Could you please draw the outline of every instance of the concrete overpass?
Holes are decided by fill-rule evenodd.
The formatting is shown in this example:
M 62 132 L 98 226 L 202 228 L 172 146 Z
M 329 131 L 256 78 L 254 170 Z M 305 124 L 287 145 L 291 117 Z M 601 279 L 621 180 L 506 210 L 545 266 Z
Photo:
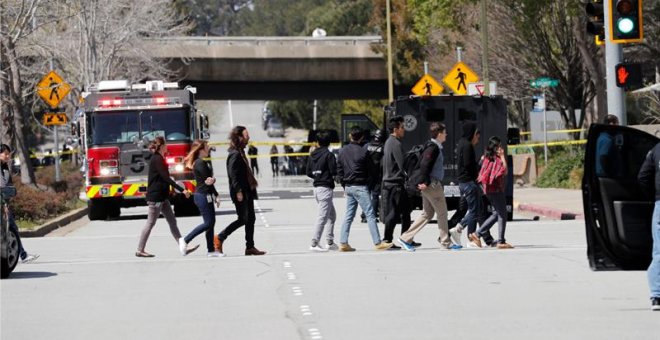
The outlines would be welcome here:
M 177 37 L 148 40 L 146 48 L 154 57 L 170 60 L 171 66 L 179 71 L 181 83 L 198 87 L 198 98 L 204 99 L 387 99 L 387 79 L 386 60 L 378 49 L 383 47 L 381 36 L 356 36 L 352 37 Z

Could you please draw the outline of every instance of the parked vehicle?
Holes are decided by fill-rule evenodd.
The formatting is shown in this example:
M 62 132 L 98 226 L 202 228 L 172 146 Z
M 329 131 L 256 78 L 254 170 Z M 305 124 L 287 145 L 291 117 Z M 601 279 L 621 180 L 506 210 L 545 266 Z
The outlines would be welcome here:
M 285 133 L 282 121 L 280 119 L 276 118 L 271 118 L 268 122 L 267 133 L 268 137 L 284 137 Z
M 658 137 L 632 127 L 597 124 L 592 124 L 589 130 L 585 153 L 583 182 L 582 180 L 583 204 L 587 246 L 587 255 L 591 269 L 595 271 L 616 270 L 646 270 L 651 262 L 652 239 L 651 230 L 652 216 L 655 202 L 654 197 L 646 194 L 639 185 L 637 176 L 648 152 L 660 141 Z M 602 152 L 597 149 L 598 138 L 605 133 L 612 142 L 605 159 Z
M 0 226 L 1 238 L 0 261 L 0 267 L 1 278 L 7 278 L 15 268 L 19 259 L 19 247 L 18 242 L 19 236 L 16 230 L 10 229 L 9 226 L 8 216 L 6 216 L 5 211 L 6 200 L 17 195 L 15 187 L 8 186 L 0 189 Z
M 178 83 L 169 83 L 161 81 L 148 81 L 143 84 L 132 84 L 124 80 L 102 81 L 87 88 L 83 95 L 85 99 L 73 129 L 81 142 L 80 148 L 85 172 L 86 196 L 88 203 L 90 220 L 99 220 L 119 217 L 121 207 L 146 205 L 145 197 L 147 186 L 148 166 L 151 153 L 148 149 L 148 143 L 157 136 L 163 136 L 167 141 L 169 153 L 166 158 L 171 176 L 184 188 L 193 191 L 196 185 L 192 171 L 184 167 L 184 159 L 195 139 L 209 139 L 208 118 L 197 110 L 195 97 L 196 89 L 190 86 L 180 88 Z M 199 213 L 191 197 L 187 199 L 179 194 L 171 199 L 176 215 L 194 215 Z

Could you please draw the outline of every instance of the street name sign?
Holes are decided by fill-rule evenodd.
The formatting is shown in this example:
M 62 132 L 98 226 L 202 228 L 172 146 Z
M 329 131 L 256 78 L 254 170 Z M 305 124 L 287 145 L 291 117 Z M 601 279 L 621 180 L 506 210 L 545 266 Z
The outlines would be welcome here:
M 531 87 L 535 88 L 539 88 L 556 87 L 559 85 L 559 80 L 545 77 L 541 77 L 530 81 L 530 83 Z

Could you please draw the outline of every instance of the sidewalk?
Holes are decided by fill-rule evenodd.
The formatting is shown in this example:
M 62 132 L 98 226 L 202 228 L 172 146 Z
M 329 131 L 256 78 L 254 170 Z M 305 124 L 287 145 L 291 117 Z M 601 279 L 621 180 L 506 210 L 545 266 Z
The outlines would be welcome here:
M 567 220 L 574 219 L 584 219 L 582 196 L 581 190 L 575 190 L 547 188 L 526 187 L 524 188 L 514 188 L 514 200 L 513 205 L 515 210 L 537 214 L 553 219 Z

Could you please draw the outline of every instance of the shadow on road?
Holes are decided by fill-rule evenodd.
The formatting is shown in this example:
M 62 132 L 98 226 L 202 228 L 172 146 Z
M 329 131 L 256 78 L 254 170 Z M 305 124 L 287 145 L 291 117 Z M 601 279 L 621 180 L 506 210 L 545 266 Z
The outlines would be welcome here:
M 24 272 L 22 271 L 18 271 L 20 272 L 15 272 L 10 275 L 8 279 L 26 279 L 43 278 L 55 276 L 57 275 L 57 273 L 36 271 L 32 272 L 28 271 Z

